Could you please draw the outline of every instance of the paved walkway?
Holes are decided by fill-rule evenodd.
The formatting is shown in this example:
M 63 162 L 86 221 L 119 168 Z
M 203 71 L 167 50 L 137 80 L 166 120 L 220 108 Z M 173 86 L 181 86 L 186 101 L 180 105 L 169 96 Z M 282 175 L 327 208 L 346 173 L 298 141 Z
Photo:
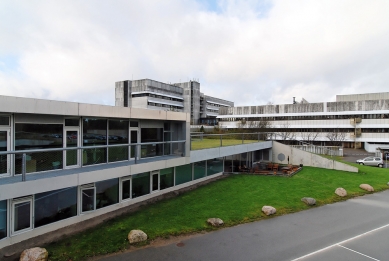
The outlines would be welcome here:
M 355 261 L 362 260 L 389 260 L 387 242 L 389 242 L 389 191 L 385 191 L 334 204 L 317 207 L 308 210 L 224 229 L 175 242 L 169 245 L 157 247 L 150 247 L 99 259 L 103 261 L 142 260 L 264 260 L 268 261 L 297 260 L 309 261 L 314 260 L 351 260 Z

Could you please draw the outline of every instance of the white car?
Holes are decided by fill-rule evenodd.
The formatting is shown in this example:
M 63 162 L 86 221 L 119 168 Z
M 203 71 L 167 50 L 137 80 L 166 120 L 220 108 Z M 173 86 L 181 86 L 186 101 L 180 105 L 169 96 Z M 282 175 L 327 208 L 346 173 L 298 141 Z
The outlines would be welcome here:
M 378 157 L 367 157 L 363 159 L 359 159 L 355 162 L 361 165 L 376 166 L 380 167 L 381 169 L 383 166 L 383 162 L 382 158 Z

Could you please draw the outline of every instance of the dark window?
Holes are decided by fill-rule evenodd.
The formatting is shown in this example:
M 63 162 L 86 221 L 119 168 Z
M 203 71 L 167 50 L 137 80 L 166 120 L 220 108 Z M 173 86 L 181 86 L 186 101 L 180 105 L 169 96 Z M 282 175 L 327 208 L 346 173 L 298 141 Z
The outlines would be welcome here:
M 130 127 L 138 127 L 138 121 L 130 121 Z
M 182 184 L 188 182 L 192 180 L 192 165 L 190 164 L 186 164 L 188 165 L 177 166 L 176 169 L 176 185 Z
M 109 124 L 108 143 L 109 145 L 118 144 L 128 144 L 129 140 L 128 138 L 129 126 L 129 121 L 127 120 L 109 120 Z M 128 145 L 124 146 L 109 148 L 108 154 L 109 160 L 109 162 L 128 160 Z
M 65 119 L 65 126 L 79 126 L 79 119 Z
M 111 205 L 119 202 L 119 181 L 117 178 L 113 179 L 97 182 L 95 183 L 96 191 L 96 207 L 97 209 Z
M 166 168 L 168 169 L 164 169 L 160 170 L 160 190 L 161 190 L 174 186 L 174 168 Z
M 18 150 L 40 149 L 63 148 L 63 124 L 33 124 L 15 123 L 15 149 Z M 40 171 L 44 171 L 62 168 L 63 155 L 62 151 L 57 151 L 53 152 L 27 153 L 26 171 L 27 173 Z M 16 154 L 15 159 L 15 172 L 20 175 L 21 172 L 22 158 L 22 154 Z
M 133 192 L 132 198 L 134 198 L 145 195 L 150 193 L 150 173 L 148 172 L 144 173 L 138 174 L 132 176 L 132 194 Z
M 0 116 L 0 125 L 10 126 L 8 125 L 10 125 L 9 118 L 8 116 Z
M 206 161 L 202 161 L 200 162 L 195 162 L 194 165 L 194 178 L 195 180 L 201 178 L 205 177 L 206 175 Z
M 39 227 L 48 224 L 61 220 L 72 217 L 77 215 L 77 187 L 68 188 L 57 190 L 36 194 L 34 203 L 35 213 L 35 227 Z
M 98 119 L 84 118 L 83 121 L 83 146 L 90 146 L 107 145 L 107 119 Z M 89 165 L 102 163 L 106 163 L 106 154 L 107 148 L 93 148 L 89 149 L 83 149 L 83 165 Z
M 7 201 L 5 200 L 1 201 L 0 202 L 0 239 L 5 238 L 7 235 Z
M 141 131 L 141 143 L 160 142 L 164 141 L 163 140 L 163 128 L 142 128 Z M 142 158 L 149 157 L 159 156 L 163 155 L 163 144 L 147 144 L 141 146 L 141 156 Z
M 209 176 L 218 173 L 223 172 L 223 158 L 216 158 L 212 160 L 207 160 L 207 176 Z M 243 167 L 243 164 L 242 165 Z

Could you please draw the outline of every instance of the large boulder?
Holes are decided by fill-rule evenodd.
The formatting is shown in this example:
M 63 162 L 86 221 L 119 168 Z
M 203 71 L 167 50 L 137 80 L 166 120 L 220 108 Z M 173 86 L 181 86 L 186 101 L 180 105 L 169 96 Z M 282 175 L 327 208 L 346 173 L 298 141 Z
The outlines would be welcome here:
M 310 206 L 314 205 L 316 204 L 316 200 L 313 198 L 307 197 L 305 197 L 301 199 L 301 201 Z
M 145 241 L 147 240 L 147 234 L 141 230 L 131 230 L 128 235 L 129 244 L 130 243 L 135 243 Z
M 46 249 L 44 248 L 37 247 L 33 248 L 27 249 L 22 252 L 19 260 L 22 261 L 47 261 L 48 259 L 48 253 Z
M 343 197 L 347 196 L 347 191 L 343 188 L 338 188 L 335 190 L 335 194 L 336 194 L 341 197 Z
M 207 221 L 207 223 L 215 227 L 217 227 L 223 225 L 224 225 L 223 219 L 222 221 L 220 218 L 209 218 Z
M 274 207 L 270 206 L 263 206 L 262 211 L 264 214 L 268 216 L 276 213 L 276 209 Z
M 359 188 L 360 187 L 361 189 L 371 192 L 375 191 L 374 190 L 374 189 L 371 185 L 367 184 L 360 184 Z

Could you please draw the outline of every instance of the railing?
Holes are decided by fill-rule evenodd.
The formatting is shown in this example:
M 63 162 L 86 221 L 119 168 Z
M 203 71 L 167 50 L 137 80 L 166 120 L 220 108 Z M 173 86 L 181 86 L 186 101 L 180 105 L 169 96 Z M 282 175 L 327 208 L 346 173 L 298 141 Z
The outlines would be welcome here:
M 192 133 L 191 132 L 190 149 L 193 150 L 203 149 L 210 148 L 228 146 L 258 142 L 270 139 L 270 133 L 262 132 L 258 133 L 238 133 L 216 134 Z
M 88 146 L 61 148 L 8 151 L 0 152 L 0 157 L 7 162 L 6 167 L 0 168 L 0 176 L 4 174 L 15 175 L 21 175 L 24 182 L 27 173 L 31 173 L 62 169 L 75 168 L 79 168 L 92 165 L 103 164 L 124 161 L 133 161 L 135 165 L 142 159 L 161 156 L 177 155 L 181 157 L 185 155 L 185 139 L 178 141 L 152 142 L 143 143 L 121 144 L 110 145 Z

